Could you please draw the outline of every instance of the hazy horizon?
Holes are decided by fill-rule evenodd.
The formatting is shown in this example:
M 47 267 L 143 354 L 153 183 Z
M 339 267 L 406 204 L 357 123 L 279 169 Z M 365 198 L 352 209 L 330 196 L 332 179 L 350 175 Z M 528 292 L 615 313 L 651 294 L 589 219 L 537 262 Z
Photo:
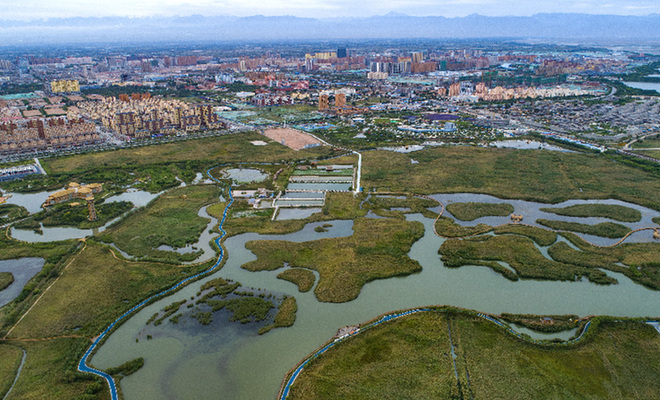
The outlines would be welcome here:
M 504 0 L 415 0 L 411 1 L 391 0 L 366 0 L 359 2 L 344 0 L 250 0 L 246 1 L 234 0 L 133 0 L 116 0 L 112 2 L 103 1 L 63 0 L 56 2 L 41 0 L 5 0 L 4 11 L 0 15 L 1 20 L 29 21 L 56 18 L 95 17 L 186 17 L 196 15 L 213 16 L 243 17 L 260 15 L 267 16 L 292 16 L 304 18 L 358 17 L 362 18 L 386 15 L 392 13 L 412 16 L 463 17 L 475 14 L 492 17 L 515 16 L 530 16 L 541 13 L 576 13 L 593 15 L 644 16 L 660 13 L 660 2 L 653 0 L 620 0 L 605 2 L 597 0 L 542 0 L 536 1 Z

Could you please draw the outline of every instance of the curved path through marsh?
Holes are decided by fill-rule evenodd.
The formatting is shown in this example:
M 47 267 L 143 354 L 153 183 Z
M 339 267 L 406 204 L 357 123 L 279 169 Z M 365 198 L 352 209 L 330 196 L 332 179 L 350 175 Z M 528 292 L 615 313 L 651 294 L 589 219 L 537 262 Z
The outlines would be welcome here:
M 417 308 L 404 311 L 399 311 L 384 315 L 371 322 L 362 325 L 355 331 L 345 336 L 328 341 L 318 349 L 310 354 L 287 373 L 279 392 L 277 400 L 286 400 L 289 394 L 292 385 L 308 363 L 328 350 L 348 338 L 358 335 L 358 334 L 383 323 L 389 321 L 420 312 L 442 312 L 442 310 L 429 307 Z M 530 341 L 514 330 L 489 314 L 481 313 L 475 314 L 484 319 L 497 325 L 518 338 L 526 341 Z M 565 344 L 573 344 L 580 341 L 592 323 L 588 320 L 581 332 L 577 337 L 563 342 Z M 539 341 L 531 339 L 531 342 L 537 343 Z M 557 343 L 546 343 L 552 345 Z M 451 332 L 450 334 L 450 342 L 451 340 Z
M 111 324 L 95 339 L 93 343 L 83 356 L 78 365 L 78 371 L 91 373 L 105 379 L 109 386 L 111 396 L 112 400 L 119 400 L 116 384 L 112 376 L 103 371 L 99 370 L 88 365 L 89 359 L 92 355 L 102 340 L 104 340 L 117 324 L 142 307 L 156 299 L 177 290 L 189 282 L 213 271 L 220 265 L 224 257 L 224 250 L 220 242 L 227 235 L 222 227 L 226 219 L 228 211 L 234 201 L 230 189 L 229 194 L 229 201 L 224 209 L 222 218 L 219 223 L 218 228 L 220 231 L 220 236 L 214 240 L 219 249 L 219 255 L 217 261 L 209 269 L 189 277 L 181 281 L 172 287 L 148 298 L 124 313 Z M 219 182 L 210 173 L 211 169 L 209 169 L 206 174 L 214 181 Z

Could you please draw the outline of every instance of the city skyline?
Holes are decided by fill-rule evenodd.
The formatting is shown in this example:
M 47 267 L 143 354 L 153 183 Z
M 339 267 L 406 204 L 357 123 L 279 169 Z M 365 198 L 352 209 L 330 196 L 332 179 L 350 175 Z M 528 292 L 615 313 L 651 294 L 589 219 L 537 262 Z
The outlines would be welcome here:
M 203 15 L 244 17 L 256 15 L 273 16 L 289 15 L 310 18 L 354 17 L 363 18 L 393 13 L 414 16 L 462 17 L 473 14 L 488 16 L 529 16 L 541 13 L 579 13 L 601 15 L 628 15 L 641 16 L 660 13 L 660 4 L 651 0 L 617 0 L 604 3 L 596 0 L 584 0 L 577 2 L 566 0 L 519 1 L 509 0 L 419 0 L 409 1 L 391 0 L 379 1 L 369 0 L 357 3 L 346 0 L 317 0 L 311 1 L 295 0 L 291 1 L 279 0 L 250 1 L 228 0 L 165 0 L 161 1 L 145 0 L 138 1 L 118 0 L 111 3 L 99 1 L 66 0 L 55 3 L 42 0 L 7 0 L 5 6 L 5 11 L 0 14 L 0 19 L 9 20 L 27 20 L 74 17 L 143 17 Z

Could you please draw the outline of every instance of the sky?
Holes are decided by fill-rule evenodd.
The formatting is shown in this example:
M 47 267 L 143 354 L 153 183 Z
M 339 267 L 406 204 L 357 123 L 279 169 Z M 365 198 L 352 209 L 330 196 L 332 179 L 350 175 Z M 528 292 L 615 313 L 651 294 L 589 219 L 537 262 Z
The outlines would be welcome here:
M 575 13 L 629 15 L 646 15 L 660 12 L 660 0 L 654 0 L 54 0 L 2 0 L 2 11 L 0 11 L 0 20 L 24 20 L 75 17 L 125 16 L 132 17 L 167 16 L 187 16 L 197 14 L 208 16 L 228 15 L 239 16 L 266 15 L 266 16 L 289 15 L 318 18 L 329 17 L 366 17 L 394 12 L 415 16 L 433 16 L 458 17 L 476 13 L 488 16 L 527 16 L 539 13 Z

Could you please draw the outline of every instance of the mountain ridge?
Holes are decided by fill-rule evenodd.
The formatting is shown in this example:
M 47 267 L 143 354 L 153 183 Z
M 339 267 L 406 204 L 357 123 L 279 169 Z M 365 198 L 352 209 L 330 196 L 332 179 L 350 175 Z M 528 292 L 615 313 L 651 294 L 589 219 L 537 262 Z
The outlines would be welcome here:
M 435 39 L 458 38 L 498 38 L 591 39 L 660 39 L 660 14 L 652 14 L 645 16 L 631 16 L 565 13 L 541 13 L 526 17 L 514 16 L 495 17 L 473 14 L 464 17 L 418 16 L 391 13 L 380 16 L 337 18 L 309 18 L 293 16 L 270 16 L 256 15 L 247 17 L 194 15 L 167 17 L 78 17 L 25 21 L 0 20 L 0 39 L 8 45 L 15 41 L 22 43 L 57 42 L 77 43 L 94 42 L 124 42 L 143 41 L 150 42 L 188 40 L 192 38 L 203 41 L 243 40 L 328 39 L 401 39 L 414 38 Z

